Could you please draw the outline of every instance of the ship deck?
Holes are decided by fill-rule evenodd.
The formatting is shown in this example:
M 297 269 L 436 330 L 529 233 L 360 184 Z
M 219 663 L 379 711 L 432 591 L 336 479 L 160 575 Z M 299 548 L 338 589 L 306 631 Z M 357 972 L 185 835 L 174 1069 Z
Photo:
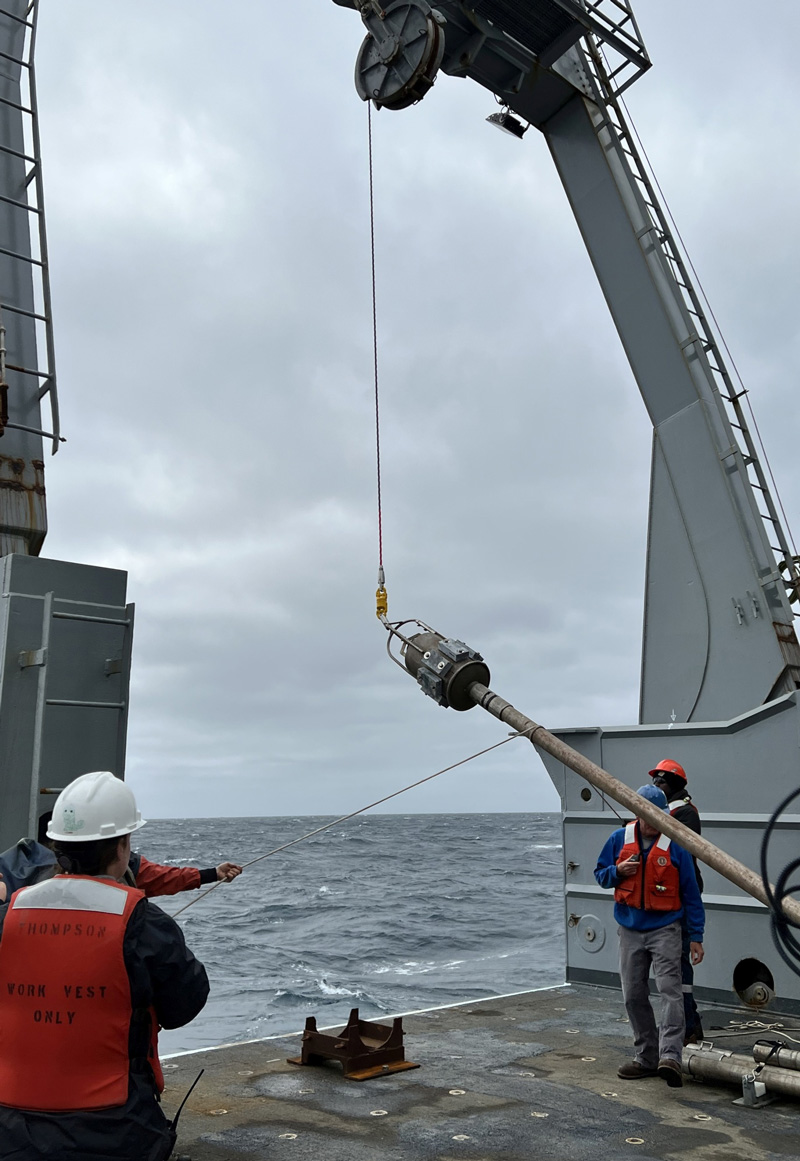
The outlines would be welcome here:
M 183 1111 L 176 1151 L 198 1161 L 285 1159 L 311 1161 L 528 1161 L 534 1158 L 583 1161 L 630 1157 L 642 1161 L 692 1156 L 694 1161 L 761 1161 L 800 1156 L 800 1104 L 784 1099 L 757 1110 L 734 1105 L 735 1088 L 686 1079 L 682 1089 L 671 1089 L 659 1078 L 623 1082 L 616 1075 L 618 1066 L 630 1057 L 630 1033 L 619 992 L 585 986 L 564 986 L 416 1013 L 403 1018 L 406 1057 L 422 1067 L 361 1082 L 345 1079 L 338 1064 L 301 1068 L 286 1061 L 300 1052 L 300 1033 L 166 1057 L 164 1109 L 171 1116 L 200 1068 L 206 1071 Z M 748 1052 L 763 1029 L 731 1033 L 732 1021 L 751 1021 L 753 1013 L 745 1009 L 702 1006 L 706 1036 L 718 1046 Z

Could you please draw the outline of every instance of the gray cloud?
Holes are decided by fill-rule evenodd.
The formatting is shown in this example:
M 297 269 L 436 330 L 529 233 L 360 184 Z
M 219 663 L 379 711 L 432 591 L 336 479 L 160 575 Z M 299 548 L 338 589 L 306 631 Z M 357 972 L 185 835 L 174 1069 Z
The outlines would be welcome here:
M 127 568 L 137 621 L 128 770 L 145 812 L 156 815 L 345 812 L 498 740 L 503 732 L 487 715 L 441 712 L 387 661 L 373 603 L 377 559 L 365 111 L 351 85 L 360 29 L 356 16 L 324 0 L 268 6 L 249 0 L 223 19 L 211 0 L 174 0 L 165 6 L 75 0 L 42 6 L 38 73 L 62 406 L 69 443 L 49 466 L 50 556 Z M 374 117 L 385 550 L 391 614 L 419 617 L 483 649 L 497 690 L 547 725 L 628 723 L 636 717 L 650 433 L 643 407 L 544 143 L 530 133 L 521 146 L 485 126 L 491 95 L 444 76 L 420 107 Z M 800 15 L 788 0 L 772 6 L 783 35 L 760 43 L 726 1 L 640 0 L 635 7 L 655 66 L 627 95 L 628 104 L 753 398 L 791 521 L 800 491 L 795 445 L 797 174 L 794 50 Z M 537 759 L 518 741 L 398 801 L 402 810 L 553 809 L 557 800 Z

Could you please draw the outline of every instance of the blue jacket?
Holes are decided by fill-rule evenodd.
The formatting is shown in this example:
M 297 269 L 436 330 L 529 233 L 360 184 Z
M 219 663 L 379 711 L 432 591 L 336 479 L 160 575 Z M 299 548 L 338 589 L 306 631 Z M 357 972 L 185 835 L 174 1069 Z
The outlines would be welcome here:
M 9 899 L 15 891 L 53 876 L 58 869 L 55 855 L 52 850 L 30 838 L 19 839 L 15 846 L 0 854 L 0 872 L 7 886 L 7 895 Z
M 691 855 L 673 841 L 669 848 L 672 864 L 679 870 L 681 907 L 674 911 L 654 911 L 635 908 L 615 901 L 614 910 L 615 919 L 619 925 L 633 930 L 644 931 L 658 929 L 686 916 L 686 923 L 690 941 L 702 942 L 704 930 L 704 912 Z M 594 872 L 597 883 L 604 888 L 615 889 L 620 881 L 616 869 L 616 863 L 624 843 L 625 829 L 621 828 L 614 831 L 602 849 Z M 642 849 L 643 866 L 653 848 L 652 844 L 647 850 Z

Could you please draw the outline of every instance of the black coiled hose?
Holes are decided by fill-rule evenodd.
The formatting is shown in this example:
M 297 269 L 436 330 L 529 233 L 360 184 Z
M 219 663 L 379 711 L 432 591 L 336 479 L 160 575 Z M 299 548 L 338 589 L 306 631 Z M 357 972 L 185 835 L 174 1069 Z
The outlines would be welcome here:
M 776 880 L 774 891 L 770 883 L 767 866 L 770 840 L 778 820 L 788 807 L 800 794 L 800 787 L 784 799 L 774 811 L 767 826 L 761 843 L 760 862 L 761 877 L 771 912 L 771 930 L 776 947 L 783 960 L 795 974 L 800 975 L 800 941 L 794 931 L 800 929 L 800 923 L 787 918 L 783 911 L 782 905 L 784 900 L 800 890 L 800 883 L 790 884 L 791 878 L 800 867 L 800 858 L 795 859 L 785 866 Z

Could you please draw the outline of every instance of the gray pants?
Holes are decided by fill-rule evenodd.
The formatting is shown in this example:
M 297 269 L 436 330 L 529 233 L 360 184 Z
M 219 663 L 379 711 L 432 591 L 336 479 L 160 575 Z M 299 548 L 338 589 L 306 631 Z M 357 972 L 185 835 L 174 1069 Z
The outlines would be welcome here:
M 681 923 L 677 921 L 648 933 L 619 927 L 620 949 L 620 972 L 624 1002 L 634 1036 L 635 1058 L 644 1068 L 655 1068 L 661 1058 L 681 1061 L 685 1027 L 681 969 Z M 651 966 L 662 1004 L 660 1028 L 657 1028 L 649 996 L 648 980 Z

